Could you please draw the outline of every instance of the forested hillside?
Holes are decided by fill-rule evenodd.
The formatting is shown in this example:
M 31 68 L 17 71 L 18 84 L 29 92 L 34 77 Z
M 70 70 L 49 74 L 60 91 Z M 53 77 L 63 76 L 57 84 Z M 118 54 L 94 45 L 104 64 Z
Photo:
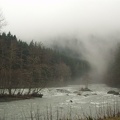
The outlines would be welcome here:
M 77 78 L 79 78 L 90 69 L 89 64 L 85 61 L 79 60 L 79 59 L 68 56 L 67 55 L 62 53 L 58 50 L 54 50 L 49 48 L 45 48 L 42 43 L 38 43 L 31 41 L 29 44 L 20 40 L 17 39 L 17 37 L 9 32 L 8 34 L 4 33 L 3 32 L 0 36 L 0 88 L 9 90 L 9 94 L 11 94 L 11 89 L 14 88 L 26 88 L 39 87 L 52 86 L 67 85 L 68 82 L 72 81 Z
M 120 45 L 119 43 L 116 50 L 116 54 L 114 55 L 114 59 L 112 63 L 113 64 L 110 64 L 108 68 L 107 77 L 105 79 L 106 83 L 111 86 L 115 87 L 119 87 L 120 89 Z

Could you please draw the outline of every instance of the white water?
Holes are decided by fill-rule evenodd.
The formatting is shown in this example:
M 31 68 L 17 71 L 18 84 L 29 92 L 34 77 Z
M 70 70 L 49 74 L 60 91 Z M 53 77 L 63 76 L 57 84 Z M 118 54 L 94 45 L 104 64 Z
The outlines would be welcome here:
M 68 116 L 73 115 L 71 116 L 79 115 L 83 116 L 83 113 L 96 117 L 96 111 L 100 111 L 102 108 L 102 112 L 99 114 L 102 114 L 103 110 L 107 109 L 110 106 L 114 107 L 116 103 L 119 108 L 120 106 L 120 96 L 119 96 L 108 94 L 106 93 L 110 90 L 113 90 L 120 91 L 116 88 L 110 88 L 103 84 L 92 84 L 88 87 L 93 91 L 87 92 L 78 91 L 84 86 L 77 85 L 73 85 L 65 87 L 55 88 L 45 88 L 40 92 L 44 94 L 43 98 L 39 98 L 23 100 L 8 102 L 1 102 L 0 105 L 0 116 L 1 118 L 4 117 L 8 120 L 12 120 L 13 119 L 18 120 L 22 119 L 26 117 L 26 118 L 30 117 L 31 112 L 34 116 L 38 111 L 40 114 L 40 115 L 45 116 L 48 114 L 49 110 L 52 111 L 53 116 L 57 116 L 59 110 L 59 116 L 69 115 Z M 79 92 L 82 95 L 78 95 Z

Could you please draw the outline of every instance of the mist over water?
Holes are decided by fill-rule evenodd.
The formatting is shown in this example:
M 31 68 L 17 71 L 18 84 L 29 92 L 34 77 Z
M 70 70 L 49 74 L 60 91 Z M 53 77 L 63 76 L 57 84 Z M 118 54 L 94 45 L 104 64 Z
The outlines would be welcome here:
M 117 34 L 111 34 L 102 36 L 98 35 L 91 35 L 93 34 L 86 36 L 82 37 L 78 35 L 79 36 L 68 36 L 53 38 L 52 45 L 49 45 L 55 47 L 55 46 L 59 49 L 67 49 L 65 48 L 72 50 L 73 52 L 68 54 L 72 56 L 86 61 L 90 64 L 91 70 L 89 73 L 90 77 L 90 82 L 104 82 L 104 78 L 109 66 L 114 60 L 115 55 L 118 43 L 120 42 L 120 38 L 119 34 L 115 33 Z M 76 54 L 73 54 L 74 53 Z

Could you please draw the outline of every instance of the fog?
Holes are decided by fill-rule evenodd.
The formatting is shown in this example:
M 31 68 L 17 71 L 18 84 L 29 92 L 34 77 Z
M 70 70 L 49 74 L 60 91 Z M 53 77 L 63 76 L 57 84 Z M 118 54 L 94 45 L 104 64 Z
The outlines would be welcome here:
M 42 41 L 46 45 L 50 46 L 54 43 L 56 43 L 63 47 L 68 47 L 78 53 L 80 58 L 89 62 L 92 68 L 91 75 L 93 80 L 101 81 L 108 66 L 114 57 L 116 46 L 120 40 L 120 0 L 33 0 L 20 0 L 22 1 L 14 0 L 9 1 L 7 0 L 0 0 L 0 7 L 2 10 L 8 24 L 8 25 L 2 30 L 6 32 L 11 31 L 11 33 L 17 35 L 21 39 L 28 42 L 32 40 L 37 41 Z
M 72 56 L 72 53 L 71 56 L 74 57 L 75 57 L 81 60 L 85 60 L 86 61 L 90 64 L 91 70 L 89 73 L 91 81 L 92 82 L 105 82 L 103 81 L 108 68 L 114 60 L 115 54 L 116 54 L 116 50 L 120 41 L 120 35 L 118 34 L 114 34 L 116 35 L 102 36 L 103 37 L 99 36 L 92 35 L 82 38 L 80 36 L 74 37 L 65 36 L 63 37 L 59 37 L 55 39 L 49 47 L 52 46 L 54 46 L 53 47 L 57 45 L 60 49 L 63 49 L 68 48 L 72 50 L 76 54 Z
M 65 35 L 74 35 L 78 34 L 82 36 L 84 36 L 92 34 L 97 34 L 101 35 L 110 34 L 114 32 L 119 32 L 120 30 L 120 1 L 118 0 L 65 0 L 24 0 L 19 1 L 17 0 L 0 0 L 0 7 L 2 10 L 8 24 L 3 30 L 4 31 L 10 31 L 15 34 L 21 39 L 23 40 L 30 41 L 33 39 L 37 41 L 44 41 L 51 37 Z

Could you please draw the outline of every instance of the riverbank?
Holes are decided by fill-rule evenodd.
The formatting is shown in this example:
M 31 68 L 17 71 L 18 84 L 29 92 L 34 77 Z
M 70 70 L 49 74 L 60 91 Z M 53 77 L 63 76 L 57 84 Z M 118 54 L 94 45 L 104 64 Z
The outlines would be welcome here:
M 0 95 L 0 102 L 7 102 L 19 100 L 32 99 L 37 97 L 38 98 L 42 98 L 43 94 L 42 94 L 32 93 L 34 94 L 24 95 L 10 95 L 6 94 Z

